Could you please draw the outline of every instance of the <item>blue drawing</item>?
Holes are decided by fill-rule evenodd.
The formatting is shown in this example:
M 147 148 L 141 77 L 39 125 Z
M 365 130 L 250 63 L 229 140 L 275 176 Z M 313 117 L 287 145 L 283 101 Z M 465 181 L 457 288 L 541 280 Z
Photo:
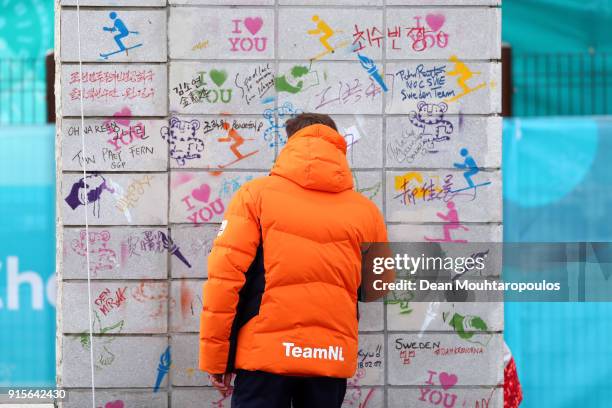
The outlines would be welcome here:
M 454 167 L 460 169 L 468 169 L 463 174 L 468 186 L 462 189 L 450 191 L 453 193 L 462 191 L 487 185 L 492 183 L 491 182 L 487 182 L 475 185 L 472 179 L 473 176 L 477 174 L 480 170 L 472 156 L 469 153 L 468 149 L 464 147 L 460 151 L 460 153 L 465 159 L 463 163 L 454 163 Z
M 155 385 L 154 389 L 154 393 L 158 392 L 162 382 L 165 377 L 169 371 L 171 364 L 171 357 L 170 346 L 168 346 L 165 351 L 160 357 L 160 361 L 158 367 L 158 374 Z
M 266 109 L 263 113 L 263 117 L 268 121 L 268 128 L 265 129 L 264 134 L 264 140 L 269 143 L 270 148 L 276 146 L 274 145 L 283 146 L 286 144 L 287 140 L 285 135 L 281 133 L 281 130 L 285 128 L 285 124 L 287 120 L 302 112 L 301 111 L 293 107 L 292 103 L 286 101 L 283 105 L 273 108 Z M 275 120 L 275 112 L 276 114 L 278 120 Z
M 378 71 L 378 69 L 373 60 L 366 56 L 362 55 L 359 52 L 357 55 L 362 66 L 373 79 L 380 85 L 384 92 L 388 92 L 388 88 L 385 83 L 382 77 Z
M 109 15 L 110 19 L 114 22 L 112 27 L 102 27 L 103 31 L 110 32 L 112 33 L 117 32 L 117 34 L 113 37 L 119 48 L 120 49 L 105 54 L 101 53 L 100 57 L 107 60 L 109 56 L 125 51 L 127 56 L 129 50 L 142 46 L 144 44 L 140 43 L 129 47 L 124 46 L 123 39 L 127 37 L 131 34 L 140 34 L 136 31 L 130 31 L 122 20 L 120 19 L 115 11 L 111 11 Z

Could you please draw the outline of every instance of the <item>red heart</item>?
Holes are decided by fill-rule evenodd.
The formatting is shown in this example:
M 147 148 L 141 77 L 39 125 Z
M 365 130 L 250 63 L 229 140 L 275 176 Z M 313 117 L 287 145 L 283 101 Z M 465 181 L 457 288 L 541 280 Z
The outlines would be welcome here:
M 106 403 L 105 408 L 124 408 L 124 402 L 120 400 L 116 400 L 116 401 Z
M 114 121 L 119 124 L 125 126 L 129 126 L 131 120 L 130 118 L 132 115 L 131 109 L 128 107 L 124 107 L 123 109 L 119 111 L 114 113 L 113 117 L 119 118 Z
M 195 189 L 192 190 L 192 196 L 197 200 L 205 203 L 209 201 L 209 199 L 211 191 L 210 186 L 207 184 L 202 184 L 199 188 Z
M 457 383 L 458 379 L 457 375 L 447 373 L 442 371 L 439 375 L 440 384 L 444 390 L 447 390 L 452 387 Z

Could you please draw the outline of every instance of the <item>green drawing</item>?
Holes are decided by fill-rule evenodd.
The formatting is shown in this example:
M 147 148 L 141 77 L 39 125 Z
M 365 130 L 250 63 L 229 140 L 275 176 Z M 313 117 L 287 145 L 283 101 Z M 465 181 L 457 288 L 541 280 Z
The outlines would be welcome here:
M 218 70 L 214 69 L 210 71 L 209 75 L 212 81 L 219 87 L 226 81 L 228 73 L 224 70 Z
M 373 199 L 379 192 L 381 188 L 382 184 L 382 182 L 378 182 L 368 187 L 360 187 L 358 178 L 355 172 L 353 172 L 353 177 L 355 185 L 355 191 L 356 191 L 363 194 L 369 198 L 369 199 Z
M 454 313 L 448 321 L 448 323 L 458 335 L 461 338 L 470 342 L 482 345 L 483 346 L 487 346 L 492 336 L 490 335 L 485 343 L 471 339 L 476 333 L 487 331 L 488 327 L 485 321 L 481 317 L 468 315 L 464 316 L 457 313 Z M 450 312 L 442 315 L 444 321 L 446 322 Z
M 285 92 L 295 94 L 299 92 L 303 89 L 304 84 L 304 80 L 299 80 L 299 78 L 304 76 L 310 72 L 309 68 L 305 66 L 295 65 L 290 71 L 289 79 L 287 74 L 280 76 L 275 79 L 275 87 L 277 92 Z

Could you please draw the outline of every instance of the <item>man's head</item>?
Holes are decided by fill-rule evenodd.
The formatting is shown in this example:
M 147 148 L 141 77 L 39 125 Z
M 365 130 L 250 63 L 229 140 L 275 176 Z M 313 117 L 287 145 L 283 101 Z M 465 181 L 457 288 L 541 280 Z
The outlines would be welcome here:
M 290 137 L 298 131 L 308 126 L 318 124 L 322 124 L 332 128 L 337 131 L 336 124 L 330 116 L 324 114 L 310 113 L 302 113 L 286 121 L 285 125 L 288 139 Z

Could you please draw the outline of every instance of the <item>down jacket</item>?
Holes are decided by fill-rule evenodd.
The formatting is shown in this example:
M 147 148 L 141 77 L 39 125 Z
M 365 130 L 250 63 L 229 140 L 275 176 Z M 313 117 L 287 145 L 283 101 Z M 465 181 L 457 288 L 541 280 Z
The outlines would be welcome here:
M 355 373 L 358 347 L 358 317 L 357 300 L 361 277 L 361 242 L 387 242 L 384 219 L 375 205 L 360 193 L 353 191 L 353 181 L 346 157 L 347 146 L 343 137 L 329 126 L 317 124 L 302 129 L 294 134 L 281 152 L 269 176 L 256 179 L 244 184 L 231 200 L 208 260 L 208 279 L 203 288 L 203 307 L 200 324 L 199 369 L 215 374 L 231 372 L 237 369 L 258 370 L 279 374 L 305 376 L 351 377 Z

